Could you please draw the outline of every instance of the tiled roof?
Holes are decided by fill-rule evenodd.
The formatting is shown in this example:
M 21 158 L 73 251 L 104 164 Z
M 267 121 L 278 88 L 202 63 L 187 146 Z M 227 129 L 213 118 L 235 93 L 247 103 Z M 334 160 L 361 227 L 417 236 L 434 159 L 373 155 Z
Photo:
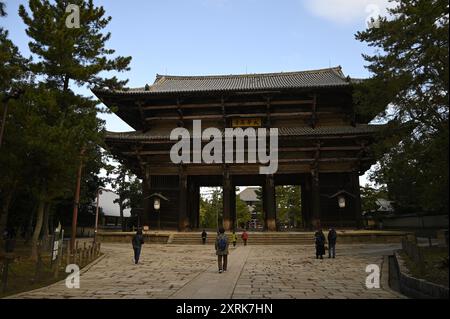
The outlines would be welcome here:
M 302 137 L 317 136 L 350 135 L 363 135 L 372 134 L 378 132 L 383 125 L 377 125 L 361 124 L 354 126 L 337 126 L 317 127 L 314 129 L 310 127 L 279 128 L 278 132 L 280 137 L 298 136 Z M 107 132 L 106 137 L 106 141 L 138 141 L 161 140 L 170 140 L 170 132 L 153 132 L 151 131 L 144 133 L 137 131 L 131 132 Z
M 238 91 L 257 91 L 262 90 L 285 89 L 311 88 L 330 87 L 338 87 L 350 85 L 351 80 L 343 74 L 341 67 L 334 67 L 325 69 L 294 72 L 289 72 L 258 74 L 232 75 L 200 76 L 185 76 L 157 75 L 155 82 L 151 85 L 147 85 L 146 87 L 120 90 L 108 93 L 123 95 L 136 94 L 190 93 L 199 92 L 215 92 Z M 96 94 L 109 92 L 106 90 L 93 90 Z
M 256 190 L 260 189 L 258 188 L 260 187 L 248 187 L 246 188 L 237 195 L 241 198 L 240 199 L 246 202 L 258 202 L 260 201 L 257 196 Z

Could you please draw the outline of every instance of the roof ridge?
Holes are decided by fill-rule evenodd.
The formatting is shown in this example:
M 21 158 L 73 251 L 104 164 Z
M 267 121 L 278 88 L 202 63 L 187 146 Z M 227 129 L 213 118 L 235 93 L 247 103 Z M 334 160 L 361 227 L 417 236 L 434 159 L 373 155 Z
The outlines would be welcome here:
M 213 78 L 220 79 L 226 78 L 245 77 L 261 77 L 280 76 L 297 74 L 320 73 L 328 72 L 330 71 L 344 78 L 346 78 L 342 72 L 342 66 L 337 66 L 335 67 L 325 68 L 310 70 L 298 71 L 278 72 L 260 73 L 238 74 L 211 75 L 170 75 L 156 74 L 156 79 L 154 85 L 158 82 L 163 79 L 215 79 Z

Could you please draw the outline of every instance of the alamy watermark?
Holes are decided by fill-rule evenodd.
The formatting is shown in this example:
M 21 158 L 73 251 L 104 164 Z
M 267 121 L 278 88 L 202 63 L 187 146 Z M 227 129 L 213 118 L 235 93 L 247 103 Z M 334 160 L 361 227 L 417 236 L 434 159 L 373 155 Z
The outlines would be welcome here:
M 245 156 L 247 152 L 247 163 L 253 164 L 257 163 L 264 164 L 259 167 L 259 174 L 273 174 L 277 172 L 278 168 L 278 128 L 272 128 L 268 129 L 264 128 L 225 128 L 224 135 L 220 129 L 212 127 L 205 129 L 202 133 L 201 120 L 194 120 L 192 132 L 192 146 L 191 143 L 191 133 L 185 128 L 180 127 L 173 129 L 170 135 L 170 140 L 179 141 L 171 147 L 170 154 L 171 161 L 176 164 L 202 163 L 209 164 L 220 164 L 245 163 Z M 208 143 L 202 148 L 202 141 L 208 141 Z M 247 141 L 247 149 L 245 146 Z
M 380 269 L 378 265 L 374 264 L 369 264 L 371 265 L 367 265 L 365 272 L 370 274 L 366 277 L 366 283 L 365 281 L 366 288 L 371 289 L 379 289 L 380 287 Z
M 78 5 L 73 4 L 69 4 L 66 8 L 66 13 L 70 13 L 69 14 L 66 18 L 66 27 L 70 29 L 76 28 L 80 28 L 80 9 Z
M 78 265 L 74 264 L 70 264 L 66 266 L 66 273 L 69 273 L 65 281 L 65 284 L 68 289 L 79 289 L 80 287 L 80 269 Z

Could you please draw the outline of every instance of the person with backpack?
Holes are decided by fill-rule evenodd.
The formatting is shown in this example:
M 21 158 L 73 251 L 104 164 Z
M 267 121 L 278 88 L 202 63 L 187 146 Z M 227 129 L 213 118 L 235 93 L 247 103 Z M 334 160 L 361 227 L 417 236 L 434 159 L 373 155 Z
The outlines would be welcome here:
M 320 259 L 323 259 L 323 255 L 325 254 L 325 236 L 323 233 L 322 229 L 319 229 L 315 234 L 315 240 L 316 254 L 316 258 L 317 260 L 320 256 Z
M 201 235 L 203 246 L 206 242 L 207 237 L 207 233 L 204 228 Z
M 245 246 L 247 245 L 247 241 L 249 236 L 247 232 L 246 233 L 245 229 L 241 236 L 242 239 L 244 243 L 244 247 Z
M 328 238 L 329 254 L 329 258 L 335 258 L 336 245 L 337 237 L 337 233 L 335 229 L 331 227 L 328 233 Z
M 225 233 L 224 227 L 220 227 L 219 230 L 219 234 L 216 239 L 215 244 L 216 254 L 218 257 L 218 263 L 219 273 L 221 273 L 225 271 L 227 271 L 227 266 L 228 248 L 229 244 L 228 241 L 228 237 Z
M 232 239 L 233 247 L 236 247 L 237 241 L 237 236 L 234 230 L 232 234 Z
M 141 229 L 138 229 L 136 233 L 133 237 L 132 240 L 132 244 L 134 252 L 134 258 L 135 264 L 138 264 L 140 256 L 142 246 L 144 243 L 144 238 L 143 233 Z

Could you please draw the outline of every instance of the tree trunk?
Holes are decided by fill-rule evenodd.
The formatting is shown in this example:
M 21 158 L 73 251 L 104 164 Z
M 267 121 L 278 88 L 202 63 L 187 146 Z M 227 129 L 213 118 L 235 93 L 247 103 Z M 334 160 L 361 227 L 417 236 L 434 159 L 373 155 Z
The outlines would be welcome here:
M 36 223 L 34 231 L 32 238 L 31 247 L 31 258 L 33 261 L 37 261 L 38 257 L 38 243 L 39 237 L 42 227 L 44 217 L 45 209 L 46 204 L 45 204 L 44 200 L 40 200 L 39 203 L 37 211 Z
M 4 249 L 3 235 L 7 227 L 9 209 L 10 205 L 13 195 L 13 191 L 11 191 L 6 194 L 6 199 L 5 197 L 4 201 L 1 206 L 0 217 L 0 251 L 3 251 Z
M 121 197 L 120 200 L 119 206 L 120 214 L 120 218 L 121 228 L 124 233 L 125 230 L 125 226 L 123 212 L 123 202 Z
M 25 244 L 28 244 L 31 238 L 33 230 L 33 224 L 34 218 L 36 214 L 37 208 L 37 206 L 34 206 L 33 209 L 30 214 L 29 220 L 26 231 L 25 238 Z
M 45 206 L 44 213 L 43 223 L 41 231 L 41 237 L 43 245 L 43 247 L 46 247 L 47 249 L 47 245 L 49 240 L 49 224 L 50 208 L 50 204 L 47 203 Z
M 120 214 L 120 226 L 122 227 L 122 231 L 125 231 L 125 223 L 123 219 L 123 206 L 121 201 L 119 206 Z

